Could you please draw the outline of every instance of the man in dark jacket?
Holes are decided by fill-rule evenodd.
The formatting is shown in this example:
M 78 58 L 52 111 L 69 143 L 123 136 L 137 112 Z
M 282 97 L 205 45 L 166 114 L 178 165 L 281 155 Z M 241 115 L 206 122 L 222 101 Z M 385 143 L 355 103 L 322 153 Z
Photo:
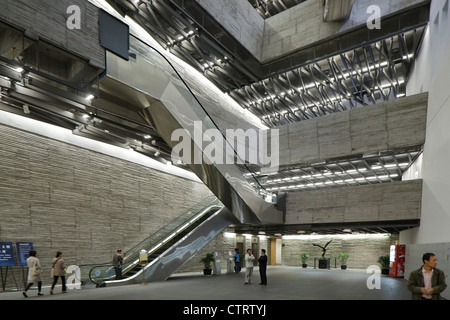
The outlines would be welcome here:
M 440 300 L 440 293 L 446 289 L 445 274 L 442 270 L 436 269 L 437 261 L 436 255 L 432 253 L 425 253 L 422 258 L 424 265 L 419 269 L 411 272 L 408 282 L 408 288 L 412 293 L 412 300 Z
M 265 255 L 266 251 L 267 250 L 263 249 L 261 251 L 261 255 L 258 260 L 259 264 L 259 269 L 261 281 L 260 285 L 267 285 L 267 278 L 266 274 L 267 264 L 267 256 Z
M 124 258 L 124 255 L 122 254 L 122 250 L 119 249 L 115 255 L 113 257 L 113 264 L 116 276 L 115 278 L 116 280 L 120 280 L 122 277 L 122 266 Z

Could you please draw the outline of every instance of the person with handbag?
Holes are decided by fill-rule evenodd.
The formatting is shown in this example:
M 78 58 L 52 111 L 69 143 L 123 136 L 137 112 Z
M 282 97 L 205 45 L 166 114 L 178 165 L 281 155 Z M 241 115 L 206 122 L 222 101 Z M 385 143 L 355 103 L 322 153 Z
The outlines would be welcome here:
M 27 260 L 28 273 L 27 280 L 27 286 L 23 292 L 22 293 L 24 297 L 28 297 L 27 292 L 32 285 L 37 282 L 38 284 L 38 296 L 42 296 L 41 290 L 42 286 L 41 273 L 41 266 L 39 260 L 36 256 L 37 252 L 35 250 L 31 250 L 29 253 L 30 257 Z
M 61 278 L 62 286 L 62 293 L 67 293 L 66 289 L 65 268 L 64 260 L 62 258 L 62 252 L 58 251 L 55 258 L 53 259 L 52 264 L 52 274 L 53 282 L 50 290 L 50 294 L 53 295 L 53 290 L 57 282 L 59 277 Z

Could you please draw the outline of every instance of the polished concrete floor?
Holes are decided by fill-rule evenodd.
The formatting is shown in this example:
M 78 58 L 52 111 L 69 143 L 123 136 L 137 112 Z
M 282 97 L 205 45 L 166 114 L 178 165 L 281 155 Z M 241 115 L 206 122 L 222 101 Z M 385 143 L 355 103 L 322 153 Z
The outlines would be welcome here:
M 254 268 L 252 284 L 244 286 L 244 269 L 238 274 L 226 274 L 207 276 L 197 273 L 177 274 L 165 281 L 149 283 L 142 285 L 130 285 L 118 287 L 112 287 L 70 290 L 65 294 L 61 294 L 61 289 L 58 285 L 54 291 L 54 295 L 49 295 L 49 287 L 43 289 L 44 296 L 37 297 L 37 291 L 32 289 L 28 292 L 29 298 L 24 298 L 20 292 L 6 292 L 0 293 L 0 300 L 15 300 L 20 299 L 35 300 L 234 300 L 374 300 L 410 300 L 410 294 L 406 287 L 407 280 L 380 275 L 380 289 L 368 289 L 367 280 L 372 275 L 361 269 L 352 269 L 342 270 L 338 269 L 324 270 L 319 269 L 281 266 L 269 266 L 267 273 L 268 279 L 268 286 L 259 285 L 259 274 L 258 267 Z

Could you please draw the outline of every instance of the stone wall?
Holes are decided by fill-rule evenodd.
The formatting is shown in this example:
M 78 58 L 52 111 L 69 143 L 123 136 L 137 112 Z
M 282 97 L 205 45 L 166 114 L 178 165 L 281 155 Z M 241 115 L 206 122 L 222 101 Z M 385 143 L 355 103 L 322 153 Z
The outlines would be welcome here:
M 364 221 L 379 221 L 400 220 L 419 219 L 421 210 L 422 186 L 422 180 L 409 180 L 406 181 L 338 188 L 323 190 L 309 190 L 297 192 L 289 192 L 287 198 L 287 205 L 286 224 L 336 223 Z
M 384 150 L 421 145 L 425 142 L 426 118 L 428 103 L 428 93 L 423 93 L 377 104 L 328 115 L 295 123 L 279 126 L 280 142 L 279 150 L 280 158 L 280 166 L 311 162 L 333 158 Z
M 322 249 L 311 244 L 315 243 L 324 246 L 328 241 L 333 240 L 327 247 L 325 257 L 329 258 L 337 258 L 339 253 L 344 252 L 349 254 L 349 259 L 347 263 L 348 268 L 360 268 L 365 269 L 372 265 L 378 265 L 377 261 L 380 256 L 389 255 L 389 249 L 391 244 L 395 244 L 398 239 L 398 235 L 387 235 L 346 235 L 318 236 L 302 237 L 304 236 L 283 237 L 282 258 L 282 264 L 290 266 L 301 266 L 300 254 L 304 253 L 308 253 L 310 258 L 307 263 L 309 267 L 314 267 L 314 257 L 320 258 L 322 255 Z M 334 259 L 330 261 L 331 267 L 334 267 Z M 337 261 L 337 268 L 340 268 L 341 262 Z
M 190 207 L 212 193 L 201 183 L 179 177 L 127 161 L 3 125 L 0 126 L 0 241 L 32 241 L 44 268 L 43 283 L 50 282 L 50 263 L 57 250 L 62 251 L 67 265 L 79 265 L 89 263 L 101 263 L 110 261 L 116 249 L 121 248 L 126 251 L 151 234 L 180 215 Z

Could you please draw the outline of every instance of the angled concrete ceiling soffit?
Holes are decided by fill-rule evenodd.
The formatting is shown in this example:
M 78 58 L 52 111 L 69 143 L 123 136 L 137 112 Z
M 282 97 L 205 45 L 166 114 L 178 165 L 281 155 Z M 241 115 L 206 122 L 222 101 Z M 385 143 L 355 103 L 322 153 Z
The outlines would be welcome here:
M 354 0 L 324 0 L 324 21 L 329 22 L 342 21 L 347 19 L 350 15 L 353 6 Z
M 307 0 L 248 0 L 249 2 L 255 9 L 264 19 L 271 17 L 288 9 L 294 6 L 306 1 Z

